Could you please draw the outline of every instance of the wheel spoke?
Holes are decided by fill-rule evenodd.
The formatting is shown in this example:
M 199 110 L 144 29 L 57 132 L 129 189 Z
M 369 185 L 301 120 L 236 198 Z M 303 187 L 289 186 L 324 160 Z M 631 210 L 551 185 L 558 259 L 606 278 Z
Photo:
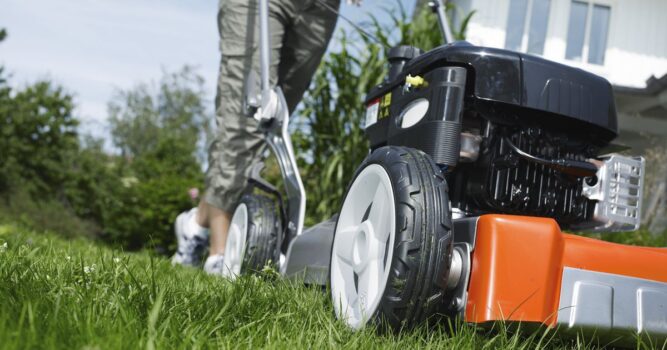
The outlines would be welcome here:
M 225 252 L 225 256 L 226 260 L 230 262 L 234 261 L 234 250 L 233 243 L 234 243 L 232 239 L 228 239 L 226 243 L 227 245 Z
M 354 318 L 358 320 L 362 320 L 362 318 L 366 316 L 364 307 L 360 301 L 359 297 L 358 296 L 354 299 L 354 303 L 349 305 L 352 310 L 354 317 Z
M 352 256 L 353 254 L 353 240 L 357 227 L 349 227 L 345 229 L 337 232 L 336 243 L 336 255 L 345 263 L 350 266 L 354 265 L 353 264 Z
M 238 243 L 239 245 L 238 239 L 239 231 L 238 233 L 238 228 L 232 232 L 232 238 L 230 243 L 232 248 L 231 251 L 231 260 L 234 264 L 238 261 L 239 255 L 238 257 L 239 254 L 238 249 L 239 251 Z
M 342 313 L 347 317 L 358 318 L 359 312 L 359 305 L 358 294 L 353 280 L 354 278 L 354 272 L 351 265 L 339 264 L 340 274 L 346 282 L 344 284 L 344 295 L 339 296 L 340 299 L 336 302 L 340 302 L 340 306 L 342 307 Z
M 379 290 L 380 280 L 384 273 L 384 269 L 380 260 L 374 259 L 368 262 L 365 269 L 362 272 L 359 277 L 359 293 L 361 301 L 365 304 L 364 308 L 374 303 L 374 301 L 378 298 L 381 291 Z
M 382 183 L 379 183 L 374 195 L 370 213 L 368 219 L 373 227 L 375 233 L 374 238 L 382 242 L 385 242 L 389 233 L 389 222 L 391 215 L 388 211 L 388 201 L 394 198 L 387 198 L 387 190 Z
M 233 251 L 232 262 L 235 266 L 236 265 L 238 264 L 240 259 L 239 258 L 239 254 L 238 254 L 236 249 Z

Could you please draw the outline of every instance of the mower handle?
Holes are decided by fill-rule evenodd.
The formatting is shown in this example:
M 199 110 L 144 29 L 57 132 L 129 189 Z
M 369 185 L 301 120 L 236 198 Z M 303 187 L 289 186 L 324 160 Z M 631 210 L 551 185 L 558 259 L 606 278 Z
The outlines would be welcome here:
M 259 122 L 259 129 L 263 132 L 265 140 L 276 157 L 284 183 L 286 196 L 283 238 L 282 250 L 285 252 L 291 240 L 302 233 L 305 214 L 306 196 L 304 187 L 299 173 L 288 127 L 290 113 L 283 92 L 279 86 L 271 86 L 270 77 L 269 0 L 258 0 L 260 38 L 259 43 L 260 73 L 259 78 L 255 72 L 251 71 L 246 80 L 244 103 L 245 112 Z M 262 93 L 257 93 L 256 88 L 258 77 Z
M 269 30 L 269 21 L 268 16 L 269 9 L 268 4 L 268 0 L 259 0 L 259 10 L 260 32 L 260 63 L 261 85 L 262 95 L 269 92 L 271 90 L 270 81 L 270 53 Z
M 455 40 L 447 19 L 445 11 L 441 3 L 441 0 L 433 0 L 428 3 L 428 5 L 431 9 L 437 16 L 440 29 L 446 44 L 453 43 Z

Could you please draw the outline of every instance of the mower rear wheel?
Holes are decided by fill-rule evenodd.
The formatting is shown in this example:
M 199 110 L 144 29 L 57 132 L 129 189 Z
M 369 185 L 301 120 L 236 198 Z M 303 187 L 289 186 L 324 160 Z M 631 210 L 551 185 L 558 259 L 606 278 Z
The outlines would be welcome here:
M 277 263 L 279 258 L 278 243 L 281 232 L 281 224 L 277 207 L 273 200 L 265 196 L 252 194 L 247 194 L 242 197 L 233 215 L 228 233 L 225 249 L 223 275 L 232 279 L 243 273 L 260 271 L 265 265 Z
M 444 310 L 444 292 L 438 285 L 438 276 L 447 275 L 451 260 L 452 247 L 451 216 L 446 181 L 437 165 L 423 152 L 410 148 L 387 146 L 374 151 L 359 167 L 345 196 L 335 230 L 331 256 L 330 277 L 332 297 L 336 316 L 352 328 L 358 329 L 369 323 L 385 322 L 392 328 L 411 327 Z

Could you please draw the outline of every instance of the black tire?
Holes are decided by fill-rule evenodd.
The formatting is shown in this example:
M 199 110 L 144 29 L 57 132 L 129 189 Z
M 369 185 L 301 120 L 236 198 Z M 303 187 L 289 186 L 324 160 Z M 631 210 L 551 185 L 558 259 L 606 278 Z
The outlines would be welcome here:
M 279 258 L 278 244 L 282 226 L 278 213 L 277 205 L 269 198 L 265 196 L 253 194 L 246 194 L 241 198 L 240 202 L 246 205 L 248 212 L 248 229 L 245 252 L 240 272 L 245 273 L 261 271 L 267 265 L 277 266 Z
M 440 276 L 447 276 L 451 262 L 453 243 L 451 216 L 447 183 L 441 171 L 428 155 L 418 150 L 404 147 L 386 146 L 373 151 L 358 168 L 348 190 L 364 168 L 372 164 L 377 164 L 383 167 L 389 175 L 394 193 L 396 229 L 392 260 L 387 284 L 375 313 L 369 317 L 369 323 L 388 325 L 392 329 L 410 328 L 424 322 L 433 316 L 446 310 L 445 299 L 445 291 L 438 286 L 443 284 L 438 280 Z

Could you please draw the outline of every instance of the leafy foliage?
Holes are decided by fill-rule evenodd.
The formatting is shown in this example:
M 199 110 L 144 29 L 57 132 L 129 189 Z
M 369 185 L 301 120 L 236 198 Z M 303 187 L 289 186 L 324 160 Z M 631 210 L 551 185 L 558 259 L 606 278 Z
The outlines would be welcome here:
M 67 206 L 73 209 L 76 215 L 84 219 L 92 221 L 100 225 L 104 224 L 104 215 L 107 205 L 118 193 L 118 189 L 121 185 L 121 179 L 123 175 L 123 170 L 121 164 L 122 159 L 116 156 L 108 154 L 104 151 L 102 141 L 85 136 L 75 156 L 68 165 L 70 176 L 63 185 Z M 102 232 L 98 231 L 94 233 L 98 235 Z
M 637 231 L 617 233 L 594 233 L 582 234 L 586 236 L 611 242 L 629 245 L 660 247 L 667 247 L 667 232 L 660 233 L 652 232 L 646 229 L 641 229 Z
M 69 169 L 63 165 L 68 163 L 78 147 L 78 142 L 76 129 L 78 122 L 72 115 L 73 104 L 71 96 L 65 93 L 61 87 L 57 87 L 48 82 L 39 82 L 22 90 L 15 91 L 7 85 L 0 86 L 0 164 L 0 192 L 7 192 L 20 186 L 25 188 L 33 196 L 62 195 L 61 185 L 68 177 Z
M 104 202 L 103 215 L 99 218 L 104 228 L 104 239 L 132 250 L 152 245 L 162 250 L 172 249 L 174 245 L 173 223 L 177 214 L 192 207 L 193 203 L 187 194 L 187 189 L 199 186 L 203 182 L 202 167 L 196 158 L 199 141 L 207 135 L 210 117 L 207 113 L 203 87 L 203 79 L 188 66 L 175 73 L 165 73 L 156 90 L 145 84 L 141 84 L 130 90 L 118 91 L 114 99 L 109 103 L 110 121 L 113 140 L 124 156 L 124 161 L 120 163 L 121 177 L 114 194 L 103 197 L 110 199 Z
M 103 149 L 101 141 L 87 136 L 80 140 L 77 131 L 78 121 L 73 114 L 73 98 L 62 89 L 49 82 L 39 82 L 17 91 L 4 84 L 0 86 L 0 216 L 42 230 L 54 230 L 70 236 L 92 236 L 129 249 L 137 249 L 153 245 L 165 250 L 174 246 L 172 224 L 176 215 L 193 204 L 187 193 L 188 189 L 202 184 L 201 165 L 197 159 L 198 141 L 207 130 L 206 102 L 203 97 L 202 79 L 187 67 L 179 72 L 165 75 L 155 94 L 144 84 L 133 90 L 119 91 L 110 106 L 114 140 L 124 152 L 123 156 L 109 154 Z
M 109 120 L 113 142 L 121 151 L 123 155 L 130 157 L 136 157 L 155 150 L 161 142 L 166 139 L 186 145 L 192 145 L 192 151 L 188 153 L 194 153 L 200 139 L 205 138 L 210 120 L 206 107 L 206 102 L 204 98 L 204 79 L 195 73 L 192 67 L 186 66 L 177 72 L 164 74 L 157 87 L 146 84 L 140 84 L 134 88 L 126 91 L 118 90 L 108 106 Z
M 173 224 L 176 216 L 181 212 L 192 207 L 193 203 L 187 194 L 187 189 L 199 186 L 202 182 L 201 167 L 192 154 L 192 146 L 179 141 L 166 138 L 160 141 L 154 149 L 126 164 L 120 183 L 114 194 L 106 197 L 102 218 L 105 240 L 132 250 L 153 246 L 165 252 L 174 248 Z
M 23 223 L 32 227 L 58 231 L 70 236 L 93 236 L 101 231 L 95 223 L 78 217 L 70 202 L 70 191 L 75 188 L 75 178 L 82 174 L 72 165 L 78 161 L 79 142 L 76 129 L 79 123 L 73 115 L 73 98 L 62 88 L 44 80 L 20 89 L 10 88 L 0 66 L 0 219 Z M 6 37 L 6 32 L 3 28 L 0 32 L 0 42 Z M 79 192 L 87 194 L 84 188 Z M 83 209 L 88 203 L 81 203 Z
M 367 154 L 368 145 L 360 125 L 364 112 L 363 105 L 360 98 L 373 86 L 380 82 L 385 72 L 384 62 L 381 58 L 381 47 L 367 42 L 367 51 L 357 51 L 358 55 L 349 51 L 354 50 L 344 33 L 339 42 L 341 48 L 340 52 L 329 54 L 322 64 L 314 79 L 313 86 L 304 99 L 304 107 L 300 114 L 299 123 L 304 124 L 294 137 L 297 147 L 301 151 L 300 169 L 303 174 L 312 174 L 305 178 L 308 197 L 307 206 L 310 223 L 325 219 L 338 209 L 347 184 L 356 167 Z
M 117 182 L 117 176 L 106 164 L 114 158 L 102 152 L 101 147 L 89 148 L 80 144 L 77 131 L 78 121 L 73 115 L 73 98 L 62 89 L 44 80 L 17 91 L 5 86 L 0 87 L 0 150 L 0 206 L 3 217 L 22 222 L 34 228 L 59 231 L 69 236 L 84 236 L 93 237 L 101 233 L 101 219 L 105 201 L 114 193 L 113 188 Z
M 19 190 L 9 195 L 2 195 L 2 200 L 0 200 L 0 222 L 9 222 L 19 224 L 27 228 L 30 228 L 40 232 L 50 231 L 51 232 L 58 232 L 61 236 L 69 238 L 82 237 L 93 239 L 101 232 L 100 228 L 95 222 L 83 219 L 75 214 L 72 210 L 64 205 L 62 201 L 47 197 L 37 200 L 33 198 L 25 192 Z

